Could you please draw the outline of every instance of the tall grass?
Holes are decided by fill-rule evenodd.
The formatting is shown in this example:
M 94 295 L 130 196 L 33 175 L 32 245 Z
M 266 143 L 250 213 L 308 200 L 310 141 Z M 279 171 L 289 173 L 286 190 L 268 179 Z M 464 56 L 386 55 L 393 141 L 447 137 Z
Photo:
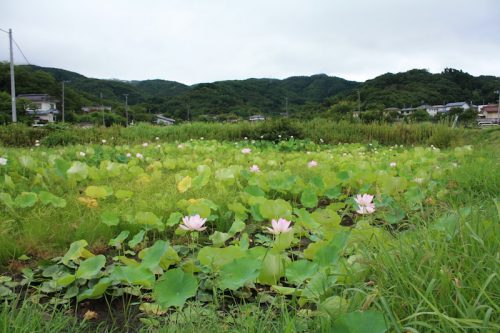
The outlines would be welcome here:
M 44 145 L 50 146 L 76 144 L 99 143 L 103 139 L 119 144 L 132 143 L 149 140 L 158 137 L 165 141 L 185 141 L 202 137 L 224 141 L 242 140 L 245 138 L 259 140 L 259 139 L 272 140 L 286 139 L 292 136 L 297 139 L 310 139 L 317 142 L 321 139 L 326 143 L 365 143 L 376 141 L 382 144 L 397 144 L 410 145 L 433 144 L 439 147 L 447 147 L 459 143 L 463 137 L 464 130 L 451 128 L 444 124 L 432 124 L 428 123 L 414 124 L 365 124 L 346 122 L 335 122 L 327 120 L 316 120 L 304 121 L 283 119 L 253 123 L 249 122 L 243 122 L 235 124 L 211 123 L 188 123 L 174 126 L 162 127 L 145 124 L 141 124 L 127 128 L 114 126 L 108 128 L 98 127 L 87 129 L 74 126 L 59 126 L 44 128 L 31 128 L 21 125 L 10 125 L 0 127 L 0 145 L 9 146 L 32 146 L 36 140 L 41 140 Z

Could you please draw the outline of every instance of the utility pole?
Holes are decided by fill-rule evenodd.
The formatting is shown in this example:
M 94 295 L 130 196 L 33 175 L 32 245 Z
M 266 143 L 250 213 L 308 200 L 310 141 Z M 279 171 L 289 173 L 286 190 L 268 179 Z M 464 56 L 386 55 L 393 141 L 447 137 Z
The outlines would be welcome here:
M 499 95 L 498 104 L 497 120 L 497 123 L 500 124 L 500 90 L 498 90 L 494 92 L 497 93 Z
M 357 92 L 358 96 L 358 115 L 360 112 L 360 108 L 361 102 L 360 95 L 360 91 L 358 88 Z
M 102 115 L 103 125 L 105 128 L 105 123 L 104 108 L 102 100 L 103 96 L 101 91 L 100 94 L 101 109 Z
M 125 97 L 125 105 L 126 121 L 126 126 L 127 128 L 129 123 L 128 110 L 128 95 L 130 94 L 123 94 Z
M 11 88 L 11 92 L 12 114 L 12 121 L 13 123 L 17 122 L 16 100 L 15 84 L 14 67 L 13 46 L 12 29 L 9 29 L 9 34 L 10 56 L 10 68 Z
M 64 80 L 61 82 L 62 86 L 62 121 L 64 124 L 65 120 L 65 83 L 68 83 L 72 81 L 66 81 Z

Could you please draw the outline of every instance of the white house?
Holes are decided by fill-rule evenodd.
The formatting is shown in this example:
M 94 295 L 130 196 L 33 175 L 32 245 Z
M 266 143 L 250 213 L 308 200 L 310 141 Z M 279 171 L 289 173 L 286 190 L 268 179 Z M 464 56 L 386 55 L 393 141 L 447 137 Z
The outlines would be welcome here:
M 171 125 L 175 124 L 175 120 L 171 118 L 166 117 L 160 114 L 156 114 L 155 117 L 154 123 L 158 124 L 159 125 Z
M 252 115 L 254 116 L 250 116 L 249 119 L 251 121 L 264 121 L 265 119 L 265 117 L 261 115 Z
M 463 108 L 461 109 L 466 110 L 470 109 L 470 105 L 468 103 L 464 102 L 451 102 L 453 103 L 448 103 L 445 105 L 446 111 L 444 112 L 448 112 L 453 108 Z
M 59 110 L 57 110 L 56 103 L 60 102 L 47 94 L 21 94 L 16 97 L 22 99 L 28 100 L 30 103 L 24 106 L 26 113 L 34 117 L 34 125 L 40 126 L 41 124 L 50 123 L 55 121 L 55 115 L 59 114 Z

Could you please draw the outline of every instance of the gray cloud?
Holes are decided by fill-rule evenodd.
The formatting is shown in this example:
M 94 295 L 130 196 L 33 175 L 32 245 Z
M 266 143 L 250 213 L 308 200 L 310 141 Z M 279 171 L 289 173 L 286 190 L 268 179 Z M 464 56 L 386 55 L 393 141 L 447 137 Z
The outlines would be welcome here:
M 100 78 L 145 79 L 159 78 L 189 83 L 253 77 L 283 77 L 324 73 L 354 80 L 365 80 L 388 71 L 394 72 L 417 68 L 427 68 L 435 73 L 446 67 L 459 68 L 476 75 L 483 74 L 500 75 L 500 21 L 497 16 L 500 11 L 500 0 L 455 1 L 449 0 L 382 0 L 378 1 L 364 0 L 289 0 L 285 1 L 189 0 L 154 1 L 108 0 L 65 1 L 57 0 L 16 0 L 0 5 L 0 29 L 12 28 L 16 39 L 31 63 L 76 71 L 87 76 Z M 8 60 L 8 38 L 3 32 L 0 36 L 0 60 Z M 24 63 L 21 55 L 16 53 L 16 63 Z

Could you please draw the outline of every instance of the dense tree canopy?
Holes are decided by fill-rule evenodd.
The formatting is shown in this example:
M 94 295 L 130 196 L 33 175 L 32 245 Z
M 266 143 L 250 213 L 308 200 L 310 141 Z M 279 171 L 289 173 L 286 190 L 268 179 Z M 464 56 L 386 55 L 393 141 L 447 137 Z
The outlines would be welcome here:
M 79 74 L 61 69 L 22 65 L 16 67 L 16 93 L 47 93 L 61 100 L 61 81 L 71 81 L 66 84 L 66 112 L 70 121 L 89 121 L 99 117 L 82 115 L 81 107 L 91 105 L 108 105 L 113 107 L 113 113 L 119 118 L 109 115 L 110 121 L 123 122 L 125 114 L 124 106 L 125 100 L 124 94 L 128 94 L 129 119 L 139 121 L 150 121 L 154 114 L 161 113 L 180 121 L 187 120 L 231 120 L 248 117 L 255 114 L 262 114 L 266 116 L 279 116 L 288 113 L 289 117 L 306 118 L 321 116 L 333 118 L 342 118 L 358 108 L 358 90 L 360 95 L 360 107 L 362 111 L 371 111 L 363 119 L 386 119 L 387 115 L 375 113 L 389 107 L 416 106 L 422 104 L 440 104 L 456 101 L 465 101 L 479 104 L 496 101 L 494 91 L 500 89 L 500 78 L 492 76 L 483 76 L 475 77 L 462 71 L 448 68 L 436 75 L 420 68 L 397 74 L 388 73 L 362 83 L 355 82 L 325 75 L 291 77 L 283 80 L 273 79 L 255 79 L 223 81 L 197 84 L 190 86 L 177 82 L 161 80 L 129 81 L 93 79 Z M 0 63 L 0 103 L 1 121 L 7 121 L 10 87 L 8 63 Z

